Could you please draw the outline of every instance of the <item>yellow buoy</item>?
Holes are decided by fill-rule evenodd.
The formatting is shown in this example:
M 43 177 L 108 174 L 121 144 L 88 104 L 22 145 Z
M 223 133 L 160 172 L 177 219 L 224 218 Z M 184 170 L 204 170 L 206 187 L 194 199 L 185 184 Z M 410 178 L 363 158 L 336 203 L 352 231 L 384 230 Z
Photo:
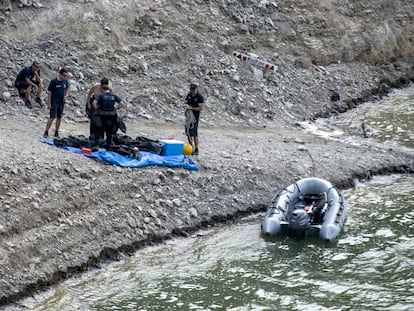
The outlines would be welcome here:
M 191 144 L 185 143 L 183 147 L 183 154 L 186 155 L 192 155 L 192 148 Z

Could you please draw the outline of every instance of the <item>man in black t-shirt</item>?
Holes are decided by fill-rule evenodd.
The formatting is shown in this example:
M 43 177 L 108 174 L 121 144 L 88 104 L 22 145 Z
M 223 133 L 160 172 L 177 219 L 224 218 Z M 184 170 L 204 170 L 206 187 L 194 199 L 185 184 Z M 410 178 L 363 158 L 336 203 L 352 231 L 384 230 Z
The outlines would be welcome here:
M 43 105 L 40 97 L 42 92 L 42 87 L 40 73 L 40 65 L 38 61 L 34 61 L 31 66 L 26 67 L 21 70 L 17 76 L 15 82 L 15 86 L 18 90 L 20 96 L 25 100 L 25 104 L 28 108 L 32 108 L 30 100 L 30 94 L 34 88 L 36 95 L 36 102 L 42 107 Z
M 186 109 L 185 113 L 186 117 L 185 130 L 188 140 L 189 144 L 191 144 L 193 148 L 193 155 L 198 155 L 199 149 L 198 150 L 199 145 L 198 132 L 198 125 L 200 116 L 200 112 L 203 110 L 204 100 L 203 96 L 198 92 L 198 86 L 195 84 L 190 84 L 190 91 L 187 95 L 185 99 L 185 105 Z
M 65 102 L 68 94 L 69 88 L 69 83 L 67 79 L 68 72 L 65 68 L 60 69 L 58 77 L 51 81 L 48 87 L 48 101 L 47 105 L 50 112 L 49 118 L 47 122 L 46 129 L 43 136 L 46 138 L 48 137 L 48 132 L 52 124 L 54 119 L 56 118 L 55 129 L 54 137 L 59 137 L 59 130 L 63 113 Z

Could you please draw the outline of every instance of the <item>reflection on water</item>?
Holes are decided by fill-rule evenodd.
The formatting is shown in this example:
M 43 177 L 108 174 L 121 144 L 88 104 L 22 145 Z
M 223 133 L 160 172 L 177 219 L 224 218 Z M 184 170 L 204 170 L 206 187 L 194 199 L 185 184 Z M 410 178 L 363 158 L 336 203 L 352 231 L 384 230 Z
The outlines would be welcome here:
M 413 251 L 414 245 L 414 176 L 401 175 L 375 178 L 370 182 L 344 192 L 350 209 L 345 226 L 336 243 L 328 244 L 317 239 L 295 240 L 286 237 L 266 241 L 259 235 L 261 217 L 249 219 L 240 224 L 212 230 L 191 238 L 171 240 L 164 244 L 140 250 L 133 256 L 97 271 L 89 272 L 77 279 L 68 280 L 56 288 L 33 299 L 27 299 L 22 303 L 31 310 L 233 310 L 414 310 L 414 255 Z

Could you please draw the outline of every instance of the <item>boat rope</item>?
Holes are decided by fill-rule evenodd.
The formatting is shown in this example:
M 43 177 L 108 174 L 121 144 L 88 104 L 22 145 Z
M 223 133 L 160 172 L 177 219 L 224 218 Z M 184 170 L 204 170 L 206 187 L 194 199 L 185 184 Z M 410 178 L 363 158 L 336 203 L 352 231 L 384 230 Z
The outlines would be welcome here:
M 312 175 L 315 176 L 315 165 L 314 160 L 308 149 L 307 148 L 305 149 L 310 158 L 312 162 Z
M 185 132 L 186 136 L 190 136 L 190 130 L 193 129 L 196 123 L 196 119 L 192 111 L 188 109 L 185 112 Z

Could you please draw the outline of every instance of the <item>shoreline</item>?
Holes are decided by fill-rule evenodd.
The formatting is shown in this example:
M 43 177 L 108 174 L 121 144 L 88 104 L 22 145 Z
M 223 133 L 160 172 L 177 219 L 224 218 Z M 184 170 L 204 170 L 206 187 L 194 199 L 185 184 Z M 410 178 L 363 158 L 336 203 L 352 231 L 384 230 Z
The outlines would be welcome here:
M 128 256 L 133 255 L 137 250 L 164 242 L 175 237 L 187 237 L 200 230 L 235 222 L 245 217 L 258 214 L 265 212 L 266 204 L 262 204 L 254 207 L 246 211 L 238 211 L 234 214 L 225 216 L 220 215 L 213 217 L 208 221 L 198 224 L 194 227 L 182 228 L 174 228 L 170 234 L 163 236 L 160 235 L 148 236 L 146 240 L 137 241 L 131 244 L 124 244 L 117 248 L 106 248 L 102 249 L 98 256 L 89 257 L 88 261 L 79 266 L 72 266 L 66 267 L 66 272 L 58 271 L 54 272 L 47 280 L 39 280 L 35 283 L 27 284 L 23 290 L 19 293 L 1 297 L 0 302 L 0 309 L 10 304 L 18 304 L 19 300 L 25 298 L 46 290 L 63 281 L 83 273 L 91 269 L 99 269 L 105 264 L 121 260 Z M 357 177 L 339 181 L 344 190 L 353 186 L 355 179 L 362 181 L 368 180 L 374 176 L 379 176 L 391 174 L 414 174 L 414 169 L 403 165 L 403 166 L 384 168 L 377 172 L 373 172 L 368 176 L 362 173 L 358 174 L 361 179 Z

